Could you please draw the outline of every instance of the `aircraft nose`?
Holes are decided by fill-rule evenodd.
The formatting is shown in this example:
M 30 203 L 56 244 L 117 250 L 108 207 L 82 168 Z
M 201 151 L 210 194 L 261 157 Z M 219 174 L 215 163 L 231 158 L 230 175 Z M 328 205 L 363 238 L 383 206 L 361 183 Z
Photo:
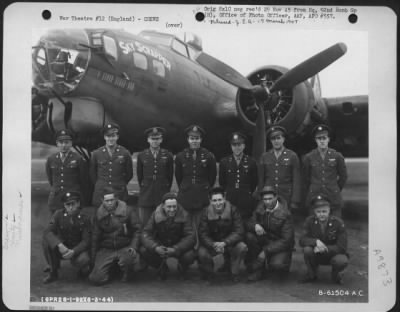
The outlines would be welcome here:
M 73 91 L 83 78 L 88 66 L 90 58 L 89 40 L 87 34 L 84 30 L 78 29 L 59 30 L 53 29 L 44 34 L 40 39 L 37 45 L 34 47 L 32 63 L 33 67 L 33 82 L 36 88 L 41 92 L 54 91 L 61 95 Z

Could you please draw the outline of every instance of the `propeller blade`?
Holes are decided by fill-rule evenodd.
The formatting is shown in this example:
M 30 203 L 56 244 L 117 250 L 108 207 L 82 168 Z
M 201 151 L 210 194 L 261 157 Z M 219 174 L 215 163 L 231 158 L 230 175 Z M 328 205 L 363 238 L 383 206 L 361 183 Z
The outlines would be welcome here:
M 203 52 L 199 54 L 196 60 L 199 64 L 217 76 L 231 84 L 246 90 L 251 90 L 253 86 L 248 79 L 232 68 L 226 64 L 211 56 Z
M 65 102 L 59 94 L 52 88 L 50 88 L 50 89 L 55 97 L 64 105 L 64 124 L 65 128 L 70 130 L 73 131 L 69 126 L 69 123 L 71 119 L 72 113 L 72 103 L 69 101 Z
M 256 121 L 255 133 L 253 137 L 253 157 L 256 159 L 257 163 L 264 152 L 265 152 L 266 148 L 266 140 L 265 133 L 266 128 L 265 121 L 264 109 L 263 104 L 259 105 L 259 109 Z
M 291 88 L 303 81 L 315 75 L 322 70 L 334 62 L 346 53 L 347 49 L 346 45 L 343 43 L 338 43 L 330 47 L 313 56 L 290 70 L 279 78 L 270 89 L 270 92 Z

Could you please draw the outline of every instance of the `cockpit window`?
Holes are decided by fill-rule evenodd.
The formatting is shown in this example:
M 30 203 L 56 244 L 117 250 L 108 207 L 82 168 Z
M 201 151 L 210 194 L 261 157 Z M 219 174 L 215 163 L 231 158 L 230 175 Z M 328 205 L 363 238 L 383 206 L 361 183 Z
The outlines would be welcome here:
M 170 46 L 173 36 L 169 34 L 166 34 L 149 31 L 142 31 L 139 35 L 147 40 L 151 41 L 154 43 L 166 46 Z
M 189 45 L 187 46 L 188 50 L 190 59 L 192 59 L 193 61 L 197 61 L 196 60 L 198 56 L 201 52 L 202 51 L 197 50 Z
M 106 54 L 112 56 L 116 62 L 118 59 L 117 46 L 115 40 L 112 38 L 107 36 L 103 36 L 104 42 L 104 49 Z
M 165 68 L 163 64 L 157 60 L 153 60 L 152 65 L 153 63 L 153 68 L 154 74 L 155 74 L 161 77 L 165 77 Z
M 46 59 L 45 50 L 41 48 L 40 50 L 39 48 L 36 58 L 37 63 L 43 66 L 46 64 Z
M 172 43 L 172 48 L 177 52 L 182 55 L 186 57 L 188 57 L 188 53 L 186 49 L 186 46 L 182 43 L 177 40 L 174 40 Z
M 147 60 L 146 56 L 142 54 L 137 52 L 133 52 L 133 57 L 134 65 L 138 68 L 145 70 L 147 70 L 148 66 Z
M 101 39 L 102 33 L 93 33 L 91 37 L 93 47 L 94 46 L 101 46 L 102 44 L 102 37 Z

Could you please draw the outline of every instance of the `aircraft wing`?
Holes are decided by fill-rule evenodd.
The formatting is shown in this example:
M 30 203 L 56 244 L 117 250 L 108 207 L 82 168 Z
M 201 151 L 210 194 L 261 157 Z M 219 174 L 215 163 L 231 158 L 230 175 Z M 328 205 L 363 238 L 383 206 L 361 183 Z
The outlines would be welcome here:
M 328 118 L 330 126 L 334 129 L 334 132 L 336 147 L 347 156 L 356 157 L 367 157 L 368 155 L 368 103 L 368 95 L 359 95 L 357 96 L 352 96 L 329 98 L 324 98 L 324 100 L 328 109 Z

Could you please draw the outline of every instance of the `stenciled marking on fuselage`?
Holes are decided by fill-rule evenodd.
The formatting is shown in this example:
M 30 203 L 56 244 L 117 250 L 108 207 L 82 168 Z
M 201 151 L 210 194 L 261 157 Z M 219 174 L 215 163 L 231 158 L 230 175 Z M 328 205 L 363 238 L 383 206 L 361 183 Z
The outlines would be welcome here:
M 97 69 L 91 68 L 89 68 L 88 73 L 88 75 L 96 78 L 102 81 L 110 84 L 118 88 L 119 88 L 130 91 L 134 91 L 135 87 L 135 85 L 134 81 L 129 81 L 125 79 L 121 78 L 109 73 L 101 71 Z
M 164 66 L 169 70 L 171 70 L 171 63 L 158 51 L 141 43 L 136 41 L 134 42 L 129 42 L 119 41 L 119 45 L 122 50 L 123 53 L 126 54 L 137 52 L 145 54 L 154 58 L 158 60 L 163 63 Z

